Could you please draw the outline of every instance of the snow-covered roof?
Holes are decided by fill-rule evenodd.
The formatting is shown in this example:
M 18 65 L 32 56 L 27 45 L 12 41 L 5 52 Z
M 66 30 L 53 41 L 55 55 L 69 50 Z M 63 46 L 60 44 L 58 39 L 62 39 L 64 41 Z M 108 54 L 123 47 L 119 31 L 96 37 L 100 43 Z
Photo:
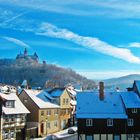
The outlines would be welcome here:
M 42 92 L 42 90 L 30 89 L 29 90 L 32 94 L 36 95 L 36 96 Z
M 77 102 L 75 100 L 71 100 L 70 103 L 72 106 L 76 106 Z
M 57 88 L 59 89 L 53 89 L 50 93 L 52 97 L 60 97 L 62 94 L 64 90 L 65 89 L 61 89 Z
M 0 95 L 3 99 L 10 100 L 14 100 L 15 102 L 15 107 L 14 108 L 10 108 L 3 106 L 2 109 L 5 115 L 6 114 L 25 114 L 30 113 L 26 107 L 25 107 L 16 94 L 12 93 L 6 94 L 4 93 L 0 93 Z
M 57 105 L 49 102 L 46 102 L 39 98 L 35 95 L 33 90 L 30 90 L 24 89 L 25 93 L 32 99 L 39 108 L 59 108 L 61 107 Z
M 83 92 L 77 94 L 77 118 L 114 118 L 112 119 L 118 118 L 122 119 L 127 118 L 127 116 L 121 99 L 120 94 L 116 93 L 105 93 L 105 97 L 104 100 L 100 100 L 99 95 L 99 93 L 95 92 L 89 92 L 83 93 L 85 92 L 81 93 Z
M 121 96 L 125 105 L 126 108 L 140 108 L 140 98 L 139 97 L 135 92 L 131 91 L 132 92 L 127 92 L 121 93 Z
M 15 96 L 14 95 L 16 94 L 12 93 L 14 94 L 9 93 L 5 93 L 1 92 L 0 94 L 0 98 L 1 97 L 6 100 L 16 100 Z
M 54 99 L 52 96 L 51 98 L 51 96 L 48 92 L 42 91 L 40 93 L 36 95 L 36 96 L 46 102 L 47 102 Z

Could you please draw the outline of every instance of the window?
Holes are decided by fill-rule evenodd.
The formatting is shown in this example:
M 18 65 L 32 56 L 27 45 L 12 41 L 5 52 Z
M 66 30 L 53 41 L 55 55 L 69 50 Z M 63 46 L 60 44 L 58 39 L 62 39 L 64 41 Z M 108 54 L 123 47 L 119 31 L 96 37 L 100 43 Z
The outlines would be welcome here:
M 50 116 L 51 114 L 51 110 L 47 110 L 47 116 Z
M 54 121 L 54 126 L 57 127 L 58 125 L 58 121 Z
M 65 97 L 63 100 L 63 105 L 65 105 Z
M 7 101 L 6 103 L 6 107 L 10 108 L 14 108 L 14 102 L 16 101 Z
M 128 126 L 133 126 L 133 119 L 128 119 L 127 122 Z
M 137 108 L 133 108 L 132 111 L 132 113 L 137 113 Z
M 52 128 L 50 126 L 50 122 L 47 123 L 47 128 Z
M 4 139 L 8 139 L 8 132 L 5 132 L 4 135 Z
M 14 122 L 15 120 L 15 116 L 13 114 L 11 117 L 11 122 Z
M 11 138 L 14 138 L 14 130 L 12 130 L 11 133 Z
M 21 115 L 19 114 L 17 114 L 17 118 L 21 118 Z
M 24 121 L 25 121 L 25 117 L 26 118 L 24 114 L 22 117 L 21 115 L 21 120 Z
M 93 124 L 92 119 L 87 119 L 86 122 L 86 126 L 92 126 L 92 122 Z
M 128 134 L 127 137 L 132 139 L 133 137 L 134 139 L 134 135 L 132 134 Z
M 58 109 L 57 108 L 54 112 L 56 113 L 53 114 L 58 115 Z
M 68 105 L 69 101 L 68 97 L 66 100 L 66 105 Z
M 113 119 L 108 119 L 107 122 L 107 126 L 113 126 Z
M 86 140 L 93 140 L 93 136 L 91 135 L 86 135 Z
M 9 117 L 7 116 L 4 117 L 5 122 L 9 122 Z
M 121 140 L 121 139 L 120 135 L 114 135 L 114 140 Z
M 44 116 L 44 111 L 41 111 L 41 116 Z

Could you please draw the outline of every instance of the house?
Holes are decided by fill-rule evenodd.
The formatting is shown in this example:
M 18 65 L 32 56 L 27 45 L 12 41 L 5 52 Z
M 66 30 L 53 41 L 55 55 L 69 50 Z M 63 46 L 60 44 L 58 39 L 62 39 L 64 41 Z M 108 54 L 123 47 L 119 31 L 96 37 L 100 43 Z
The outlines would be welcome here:
M 70 87 L 71 86 L 63 88 L 46 89 L 34 94 L 36 94 L 36 96 L 45 102 L 50 102 L 56 104 L 60 106 L 60 129 L 62 129 L 66 128 L 71 125 L 74 125 L 75 117 L 76 101 L 76 97 L 75 99 L 76 93 L 77 92 L 75 92 L 73 87 L 72 86 Z
M 0 103 L 1 111 L 0 116 L 1 114 L 0 125 L 1 126 L 0 133 L 0 139 L 3 140 L 12 140 L 16 139 L 20 140 L 24 139 L 25 135 L 24 134 L 24 129 L 26 125 L 26 117 L 30 112 L 28 110 L 22 103 L 18 97 L 15 93 L 11 93 L 9 90 L 5 92 L 5 91 L 2 90 L 0 93 Z
M 71 102 L 71 97 L 69 93 L 66 88 L 54 88 L 54 89 L 48 92 L 54 100 L 53 101 L 59 105 L 60 105 L 60 128 L 63 129 L 68 128 L 66 127 L 70 126 L 70 122 L 72 113 L 72 110 L 70 102 Z
M 121 92 L 105 92 L 104 89 L 104 83 L 100 81 L 99 87 L 99 91 L 93 92 L 79 92 L 77 95 L 77 114 L 76 114 L 78 122 L 78 139 L 81 140 L 135 140 L 139 140 L 140 130 L 139 122 L 140 114 L 140 99 L 138 95 L 135 91 Z
M 38 136 L 42 135 L 41 136 L 53 133 L 59 131 L 60 127 L 59 120 L 60 110 L 60 106 L 57 105 L 48 101 L 47 102 L 43 100 L 39 97 L 37 95 L 41 92 L 39 91 L 33 90 L 29 89 L 31 90 L 23 89 L 19 96 L 20 99 L 23 103 L 28 109 L 31 113 L 28 115 L 27 120 L 27 127 L 37 127 L 38 129 Z
M 72 86 L 70 85 L 66 87 L 66 91 L 68 92 L 71 99 L 70 99 L 71 113 L 71 117 L 70 120 L 71 118 L 70 123 L 71 126 L 75 126 L 76 122 L 77 124 L 76 115 L 76 107 L 77 103 L 76 98 L 77 92 L 75 88 Z
M 121 96 L 125 106 L 126 111 L 128 118 L 127 122 L 130 124 L 128 125 L 126 130 L 127 134 L 139 134 L 140 132 L 140 126 L 138 125 L 140 121 L 140 100 L 139 96 L 134 92 L 132 91 L 128 93 L 128 92 L 121 93 Z

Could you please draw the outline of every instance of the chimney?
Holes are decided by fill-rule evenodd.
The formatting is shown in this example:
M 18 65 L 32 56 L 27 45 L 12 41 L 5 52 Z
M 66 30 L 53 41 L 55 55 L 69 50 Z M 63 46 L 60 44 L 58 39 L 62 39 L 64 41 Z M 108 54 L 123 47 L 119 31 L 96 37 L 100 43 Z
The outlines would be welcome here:
M 99 96 L 100 100 L 104 100 L 104 82 L 99 82 Z

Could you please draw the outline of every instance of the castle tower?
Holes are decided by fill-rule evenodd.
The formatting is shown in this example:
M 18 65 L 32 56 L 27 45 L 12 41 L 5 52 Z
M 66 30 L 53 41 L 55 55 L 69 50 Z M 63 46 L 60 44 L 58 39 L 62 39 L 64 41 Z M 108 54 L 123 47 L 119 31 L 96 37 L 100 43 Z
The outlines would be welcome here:
M 36 52 L 35 51 L 34 55 L 37 59 L 38 57 L 38 56 Z
M 25 48 L 24 52 L 24 56 L 27 56 L 28 52 L 27 53 L 27 48 Z
M 36 52 L 34 53 L 34 57 L 36 61 L 37 63 L 39 59 L 39 58 Z

